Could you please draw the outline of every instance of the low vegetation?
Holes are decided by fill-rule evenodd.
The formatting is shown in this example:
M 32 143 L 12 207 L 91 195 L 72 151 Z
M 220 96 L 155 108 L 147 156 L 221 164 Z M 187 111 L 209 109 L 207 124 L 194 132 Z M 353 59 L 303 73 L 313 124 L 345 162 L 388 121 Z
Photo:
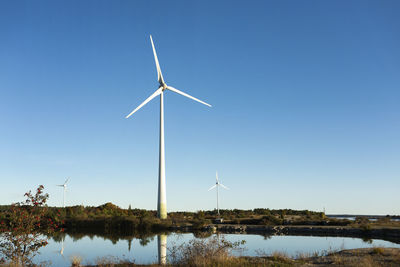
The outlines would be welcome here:
M 226 262 L 229 262 L 236 257 L 232 257 L 232 250 L 240 250 L 240 245 L 242 245 L 246 242 L 244 240 L 240 242 L 232 242 L 228 241 L 223 237 L 215 236 L 209 239 L 194 239 L 190 241 L 179 246 L 173 246 L 170 250 L 170 255 L 169 260 L 172 265 L 197 266 L 211 266 L 215 264 Z
M 192 231 L 202 230 L 208 225 L 212 224 L 218 216 L 215 210 L 211 211 L 185 212 L 169 212 L 167 220 L 161 220 L 157 218 L 156 211 L 139 209 L 123 209 L 111 203 L 107 203 L 97 207 L 72 206 L 64 208 L 46 207 L 45 216 L 62 225 L 69 233 L 74 232 L 96 233 L 109 234 L 126 234 L 130 235 L 142 232 L 151 232 L 156 233 L 161 231 L 174 230 L 178 228 L 186 228 Z M 220 210 L 220 215 L 224 220 L 221 224 L 252 225 L 263 225 L 267 226 L 290 225 L 298 226 L 302 225 L 331 226 L 342 226 L 360 228 L 367 231 L 379 227 L 400 228 L 400 221 L 391 221 L 391 217 L 382 217 L 375 221 L 370 221 L 364 217 L 357 217 L 355 221 L 344 219 L 327 218 L 323 212 L 316 212 L 305 210 L 296 210 L 286 209 L 274 210 L 259 208 L 251 210 L 241 210 L 237 209 L 229 210 Z M 12 208 L 12 204 L 7 206 L 0 206 L 0 220 L 7 220 L 7 216 Z
M 275 252 L 268 254 L 263 254 L 255 257 L 233 256 L 231 251 L 240 249 L 240 243 L 232 243 L 222 239 L 213 238 L 209 240 L 193 240 L 178 247 L 174 247 L 170 250 L 168 260 L 164 266 L 264 266 L 286 267 L 293 266 L 354 266 L 373 267 L 400 266 L 400 249 L 379 247 L 373 248 L 358 249 L 335 251 L 328 251 L 322 255 L 318 253 L 290 257 L 284 253 L 280 252 Z M 143 265 L 137 265 L 126 260 L 122 260 L 112 257 L 106 257 L 96 260 L 94 265 L 86 265 L 86 267 L 94 267 L 111 266 L 115 267 L 130 266 L 162 266 L 157 264 Z M 73 259 L 70 266 L 81 266 L 79 261 Z
M 49 196 L 43 192 L 44 187 L 40 185 L 34 194 L 30 191 L 25 193 L 26 201 L 14 204 L 2 213 L 2 217 L 0 223 L 0 264 L 10 262 L 16 266 L 25 266 L 32 265 L 32 260 L 34 256 L 38 254 L 38 250 L 42 247 L 47 245 L 47 239 L 43 234 L 50 235 L 57 231 L 60 231 L 57 221 L 59 221 L 58 214 L 54 214 L 52 219 L 48 214 L 46 204 Z

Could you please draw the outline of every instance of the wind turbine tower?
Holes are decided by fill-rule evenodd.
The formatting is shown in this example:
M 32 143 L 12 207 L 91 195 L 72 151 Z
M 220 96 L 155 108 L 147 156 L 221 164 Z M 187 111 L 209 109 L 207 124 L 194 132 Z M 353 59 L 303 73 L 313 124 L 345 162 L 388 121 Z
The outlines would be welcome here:
M 225 186 L 221 183 L 220 183 L 218 178 L 218 174 L 216 171 L 216 184 L 211 187 L 208 191 L 212 190 L 212 189 L 216 188 L 217 200 L 217 212 L 218 216 L 220 215 L 219 210 L 219 188 L 220 186 L 224 188 L 225 189 L 229 190 L 229 188 Z
M 212 106 L 181 91 L 173 87 L 167 85 L 164 80 L 162 74 L 155 48 L 151 34 L 150 37 L 151 43 L 157 71 L 157 77 L 159 85 L 157 90 L 149 97 L 128 115 L 125 117 L 128 118 L 150 101 L 157 96 L 160 96 L 160 126 L 159 149 L 159 169 L 158 192 L 158 206 L 157 204 L 158 217 L 161 219 L 167 219 L 166 193 L 165 163 L 164 129 L 164 92 L 168 90 L 184 96 L 208 106 L 210 107 Z
M 65 196 L 67 188 L 67 183 L 69 179 L 69 178 L 63 183 L 65 184 L 59 185 L 56 186 L 63 187 L 63 208 L 65 208 Z

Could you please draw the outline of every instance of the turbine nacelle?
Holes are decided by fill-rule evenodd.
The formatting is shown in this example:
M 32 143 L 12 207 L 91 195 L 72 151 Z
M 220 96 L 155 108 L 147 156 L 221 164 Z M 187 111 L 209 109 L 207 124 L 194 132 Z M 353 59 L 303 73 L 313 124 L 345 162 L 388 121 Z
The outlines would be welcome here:
M 55 186 L 63 187 L 63 207 L 65 207 L 65 194 L 67 187 L 67 183 L 69 180 L 69 178 L 67 178 L 65 182 L 63 183 L 65 184 L 57 185 Z
M 157 72 L 157 79 L 159 83 L 159 88 L 149 97 L 141 104 L 128 115 L 125 117 L 128 118 L 132 115 L 142 107 L 157 96 L 164 92 L 164 91 L 168 89 L 168 90 L 184 96 L 189 98 L 193 100 L 208 106 L 211 107 L 211 105 L 198 99 L 187 94 L 171 86 L 168 86 L 165 82 L 163 78 L 161 70 L 156 52 L 154 44 L 152 38 L 151 34 L 150 37 L 151 43 L 152 45 L 153 53 L 155 61 Z
M 225 189 L 229 190 L 229 188 L 224 185 L 223 184 L 219 182 L 218 175 L 217 171 L 216 174 L 216 181 L 215 186 L 214 184 L 211 188 L 210 187 L 208 191 L 213 190 L 211 189 L 217 188 L 217 190 L 219 186 L 223 187 Z
M 58 185 L 56 186 L 63 187 L 65 190 L 67 187 L 67 183 L 69 179 L 68 177 L 65 182 L 63 183 L 65 184 Z

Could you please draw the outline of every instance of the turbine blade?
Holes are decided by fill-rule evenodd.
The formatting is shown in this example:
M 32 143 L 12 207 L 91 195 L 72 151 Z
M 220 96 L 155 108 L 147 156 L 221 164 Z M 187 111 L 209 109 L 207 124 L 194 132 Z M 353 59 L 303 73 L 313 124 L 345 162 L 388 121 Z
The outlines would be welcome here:
M 161 94 L 162 93 L 162 89 L 161 87 L 158 89 L 149 97 L 134 110 L 128 115 L 125 117 L 128 118 L 133 114 L 147 103 L 157 96 Z
M 167 86 L 167 90 L 168 88 L 169 90 L 182 95 L 187 97 L 191 99 L 201 103 L 210 107 L 211 107 L 211 105 L 198 99 L 187 94 L 177 89 L 170 86 Z
M 164 82 L 161 70 L 158 59 L 155 48 L 151 34 L 150 36 L 151 41 L 154 57 L 155 61 L 157 70 L 157 78 L 160 84 L 164 83 Z
M 220 183 L 219 184 L 219 185 L 228 190 L 229 190 L 229 188 Z
M 69 178 L 67 178 L 64 184 L 64 185 L 68 182 Z
M 64 185 L 55 185 L 57 186 L 64 187 Z
M 209 191 L 215 188 L 216 186 L 217 185 L 213 185 L 212 187 L 207 190 Z
M 218 173 L 216 171 L 216 180 L 218 184 Z

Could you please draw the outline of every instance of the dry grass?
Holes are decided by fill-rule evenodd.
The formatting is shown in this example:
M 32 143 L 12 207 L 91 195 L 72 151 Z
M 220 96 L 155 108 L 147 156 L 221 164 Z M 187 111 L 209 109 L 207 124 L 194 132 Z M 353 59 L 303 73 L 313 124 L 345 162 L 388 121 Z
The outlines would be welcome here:
M 70 259 L 71 261 L 71 266 L 74 267 L 79 267 L 83 265 L 81 265 L 82 259 L 82 257 L 78 255 L 73 255 L 73 257 L 72 255 Z
M 374 247 L 372 250 L 373 253 L 381 255 L 384 253 L 384 248 L 380 247 Z
M 287 262 L 291 260 L 289 256 L 284 252 L 280 252 L 276 251 L 272 253 L 270 257 L 272 260 L 280 262 Z
M 232 243 L 228 246 L 224 245 L 218 240 L 209 239 L 195 242 L 190 242 L 178 249 L 179 253 L 185 253 L 178 256 L 173 263 L 172 261 L 166 266 L 231 266 L 235 267 L 244 266 L 270 266 L 279 267 L 302 266 L 343 266 L 366 267 L 373 267 L 400 266 L 400 249 L 379 247 L 359 249 L 345 250 L 325 254 L 325 252 L 322 253 L 298 254 L 294 260 L 285 253 L 279 252 L 275 252 L 268 254 L 262 251 L 256 252 L 260 255 L 256 257 L 236 257 L 231 255 Z M 123 263 L 116 258 L 112 257 L 100 258 L 95 266 L 113 266 L 118 267 L 127 266 L 131 267 L 136 266 L 161 266 L 159 265 L 136 265 L 132 263 Z M 228 251 L 220 248 L 229 248 Z M 72 265 L 76 267 L 81 265 Z
M 373 247 L 375 248 L 354 249 L 337 252 L 320 257 L 314 258 L 310 258 L 307 262 L 318 266 L 319 265 L 342 266 L 361 266 L 365 267 L 394 266 L 400 266 L 400 249 L 391 248 Z
M 231 255 L 232 250 L 240 250 L 240 245 L 245 243 L 243 242 L 230 242 L 225 240 L 224 236 L 219 237 L 215 236 L 208 239 L 194 239 L 179 246 L 173 246 L 169 249 L 170 255 L 170 263 L 180 266 L 215 266 L 213 265 L 222 266 L 220 265 L 227 266 L 226 264 L 233 265 L 239 264 L 240 259 Z
M 95 259 L 96 266 L 105 267 L 114 267 L 116 263 L 118 263 L 120 261 L 117 257 L 111 256 L 106 256 L 104 257 L 99 257 Z

